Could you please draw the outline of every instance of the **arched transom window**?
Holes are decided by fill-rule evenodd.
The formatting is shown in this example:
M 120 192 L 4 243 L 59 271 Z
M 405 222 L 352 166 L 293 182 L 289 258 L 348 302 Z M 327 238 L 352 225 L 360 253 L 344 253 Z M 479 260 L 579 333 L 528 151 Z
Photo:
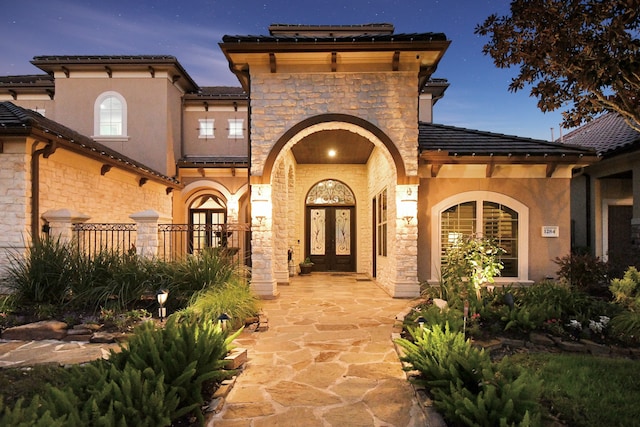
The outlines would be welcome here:
M 338 205 L 355 205 L 355 198 L 352 191 L 343 183 L 339 181 L 330 179 L 328 180 L 320 181 L 311 188 L 307 195 L 306 202 L 307 205 L 329 205 L 333 204 Z

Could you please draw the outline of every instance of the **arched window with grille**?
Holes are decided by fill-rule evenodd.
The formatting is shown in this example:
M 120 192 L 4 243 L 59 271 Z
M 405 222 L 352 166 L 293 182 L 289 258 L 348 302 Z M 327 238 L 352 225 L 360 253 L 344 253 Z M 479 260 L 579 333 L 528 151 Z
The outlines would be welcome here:
M 113 140 L 124 140 L 128 139 L 127 132 L 127 104 L 125 98 L 115 91 L 109 91 L 103 93 L 97 97 L 94 106 L 94 139 Z
M 528 208 L 516 200 L 499 193 L 477 191 L 459 194 L 444 200 L 432 208 L 432 228 L 435 232 L 432 237 L 432 265 L 436 266 L 436 271 L 441 271 L 442 263 L 448 248 L 452 246 L 460 237 L 473 235 L 493 239 L 506 252 L 499 258 L 504 267 L 500 277 L 509 280 L 527 280 L 528 244 Z

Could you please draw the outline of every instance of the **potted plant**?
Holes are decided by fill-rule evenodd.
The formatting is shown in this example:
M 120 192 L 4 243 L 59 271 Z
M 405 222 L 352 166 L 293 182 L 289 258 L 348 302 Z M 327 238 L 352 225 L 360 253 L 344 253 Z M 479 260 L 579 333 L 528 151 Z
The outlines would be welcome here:
M 314 264 L 309 257 L 306 257 L 305 260 L 299 263 L 300 269 L 300 274 L 302 275 L 306 274 L 310 274 L 312 270 Z

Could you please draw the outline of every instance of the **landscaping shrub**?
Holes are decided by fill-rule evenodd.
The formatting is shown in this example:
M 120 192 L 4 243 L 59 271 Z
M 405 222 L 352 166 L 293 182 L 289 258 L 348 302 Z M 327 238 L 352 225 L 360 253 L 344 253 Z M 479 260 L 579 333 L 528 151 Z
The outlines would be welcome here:
M 199 292 L 211 286 L 221 285 L 228 282 L 235 275 L 243 276 L 242 266 L 238 265 L 232 257 L 228 256 L 226 252 L 216 248 L 206 248 L 196 255 L 190 255 L 181 261 L 174 264 L 172 274 L 172 288 L 170 289 L 175 297 L 182 299 L 185 303 L 189 301 L 194 293 Z
M 615 301 L 622 309 L 613 316 L 609 325 L 612 336 L 616 339 L 626 344 L 637 345 L 640 341 L 640 272 L 634 267 L 629 267 L 625 272 L 622 278 L 617 278 L 612 280 L 609 287 Z
M 234 276 L 225 283 L 219 286 L 212 286 L 194 294 L 188 308 L 189 311 L 195 313 L 201 318 L 216 321 L 222 314 L 226 314 L 230 317 L 229 326 L 233 329 L 237 329 L 243 327 L 248 318 L 256 316 L 259 310 L 259 300 L 251 290 L 249 285 L 245 279 L 240 277 Z
M 480 299 L 480 288 L 494 282 L 494 277 L 498 276 L 503 266 L 499 258 L 505 251 L 501 248 L 491 239 L 477 236 L 462 236 L 447 250 L 443 261 L 441 274 L 442 298 L 448 300 L 450 306 L 457 306 L 457 302 L 469 299 Z
M 62 243 L 58 240 L 47 237 L 33 243 L 24 256 L 14 253 L 8 268 L 8 285 L 13 293 L 15 306 L 38 313 L 40 318 L 51 318 L 63 310 L 72 310 L 96 314 L 102 310 L 112 310 L 116 312 L 138 309 L 150 309 L 155 303 L 155 293 L 160 289 L 170 290 L 171 297 L 167 304 L 170 312 L 186 307 L 193 299 L 193 294 L 202 293 L 213 287 L 221 287 L 229 281 L 248 276 L 243 266 L 239 266 L 226 252 L 215 249 L 207 249 L 196 255 L 191 255 L 177 262 L 166 262 L 155 259 L 142 258 L 133 253 L 123 253 L 106 249 L 89 256 L 79 251 L 75 245 Z M 142 296 L 152 296 L 150 300 Z
M 443 415 L 447 422 L 456 425 L 491 426 L 508 426 L 513 425 L 532 426 L 541 424 L 538 399 L 541 391 L 541 382 L 517 367 L 505 363 L 493 364 L 485 351 L 474 348 L 461 332 L 452 332 L 447 324 L 443 326 L 433 325 L 429 328 L 412 329 L 413 340 L 399 339 L 398 344 L 406 351 L 402 359 L 410 365 L 407 370 L 417 370 L 421 373 L 416 382 L 426 385 L 434 397 L 434 405 Z
M 606 290 L 608 279 L 609 268 L 607 264 L 598 257 L 586 253 L 582 254 L 572 253 L 561 257 L 556 257 L 554 261 L 560 268 L 557 272 L 559 278 L 565 281 L 573 288 L 591 294 L 600 295 Z
M 59 239 L 47 237 L 34 241 L 24 255 L 15 252 L 10 254 L 9 263 L 7 270 L 7 286 L 15 296 L 17 305 L 29 304 L 27 305 L 46 303 L 58 306 L 62 304 L 68 299 L 74 278 L 74 272 L 68 267 L 72 264 L 73 250 L 71 246 L 63 244 Z
M 152 322 L 143 323 L 120 352 L 111 352 L 110 361 L 116 368 L 123 370 L 129 365 L 135 369 L 143 371 L 149 368 L 163 375 L 166 386 L 177 391 L 180 400 L 177 409 L 170 415 L 173 420 L 191 412 L 202 423 L 203 415 L 200 408 L 204 402 L 203 390 L 208 382 L 217 382 L 232 376 L 234 372 L 223 370 L 224 360 L 229 350 L 230 343 L 237 335 L 239 331 L 229 337 L 220 324 L 209 321 L 200 321 L 194 318 L 183 318 L 179 322 L 177 316 L 170 316 L 162 329 Z
M 147 426 L 166 426 L 188 414 L 196 419 L 202 426 L 204 419 L 201 408 L 204 402 L 204 391 L 208 382 L 218 381 L 230 377 L 235 372 L 223 370 L 224 358 L 228 353 L 230 343 L 236 335 L 228 336 L 218 323 L 206 322 L 178 322 L 170 315 L 164 328 L 159 328 L 152 322 L 146 322 L 137 329 L 127 345 L 118 353 L 112 351 L 108 361 L 101 360 L 82 366 L 74 366 L 67 371 L 62 385 L 47 387 L 41 395 L 35 394 L 28 405 L 23 398 L 9 408 L 0 397 L 0 425 L 15 426 L 122 426 L 126 425 Z

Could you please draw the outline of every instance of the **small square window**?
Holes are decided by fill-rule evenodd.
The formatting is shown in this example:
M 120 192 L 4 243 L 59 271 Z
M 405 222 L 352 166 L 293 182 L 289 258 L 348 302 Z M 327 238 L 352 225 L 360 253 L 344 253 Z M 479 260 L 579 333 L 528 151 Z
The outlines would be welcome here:
M 229 138 L 243 138 L 244 136 L 244 119 L 230 119 L 228 120 L 229 128 Z
M 214 138 L 214 119 L 199 119 L 199 138 Z

